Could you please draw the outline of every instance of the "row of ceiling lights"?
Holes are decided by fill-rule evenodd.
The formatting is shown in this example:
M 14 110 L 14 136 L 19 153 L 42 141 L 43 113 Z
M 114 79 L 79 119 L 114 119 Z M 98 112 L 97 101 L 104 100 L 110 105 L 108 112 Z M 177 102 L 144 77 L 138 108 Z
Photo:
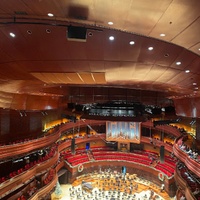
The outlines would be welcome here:
M 54 17 L 54 15 L 55 14 L 51 13 L 46 14 L 50 17 Z M 129 41 L 131 42 L 128 44 L 133 45 L 136 43 L 134 41 Z M 15 37 L 15 34 L 14 33 L 10 33 L 11 38 L 12 37 Z M 114 23 L 110 21 L 109 20 L 108 25 L 113 25 Z M 110 40 L 114 40 L 114 36 L 110 36 L 109 38 Z M 160 34 L 161 37 L 165 37 L 166 35 L 163 33 Z M 153 47 L 152 47 L 147 48 L 151 51 L 152 49 L 153 51 Z M 198 50 L 200 51 L 200 47 Z M 187 71 L 186 73 L 188 73 Z
M 10 36 L 14 38 L 16 35 L 14 33 L 10 32 Z M 110 36 L 109 39 L 109 40 L 113 41 L 115 39 L 114 36 Z M 130 45 L 134 45 L 136 43 L 134 41 L 130 41 L 129 43 Z M 149 48 L 148 46 L 148 50 L 151 51 L 154 49 L 151 45 Z M 177 64 L 175 65 L 181 65 L 181 62 L 179 61 L 175 63 Z M 191 71 L 189 70 L 185 70 L 186 73 L 189 73 Z M 28 30 L 27 32 L 30 34 Z
M 46 14 L 50 17 L 54 17 L 54 15 L 55 14 L 51 13 Z M 109 20 L 108 25 L 113 25 L 114 24 L 111 20 L 110 22 Z M 167 35 L 163 33 L 162 34 L 161 32 L 160 37 L 164 37 Z M 110 40 L 114 40 L 114 37 L 112 36 L 109 37 Z M 130 45 L 133 45 L 134 43 L 134 41 L 130 41 Z M 153 47 L 149 47 L 149 50 L 153 50 Z M 200 47 L 198 50 L 200 51 Z M 186 73 L 188 73 L 187 71 Z
M 109 39 L 109 40 L 113 41 L 115 39 L 114 36 L 110 36 Z M 130 41 L 129 43 L 130 45 L 134 45 L 136 43 L 134 41 Z M 147 48 L 149 49 L 147 50 L 151 51 L 155 48 L 151 47 L 153 46 Z M 176 65 L 181 65 L 181 63 L 182 62 L 178 61 L 177 60 Z M 191 71 L 189 70 L 185 70 L 185 73 L 189 73 Z
M 54 17 L 54 15 L 55 14 L 51 13 L 46 14 L 50 17 Z M 110 22 L 109 20 L 108 25 L 113 25 L 114 24 L 111 20 Z M 166 35 L 163 33 L 160 34 L 161 37 L 165 37 Z M 110 40 L 112 40 L 111 38 Z M 134 44 L 134 43 L 133 42 L 133 44 Z
M 10 36 L 14 38 L 16 35 L 14 33 L 10 32 Z M 134 41 L 130 41 L 129 43 L 130 45 L 134 45 L 136 43 Z M 109 39 L 109 40 L 113 41 L 114 40 L 114 36 L 110 36 Z M 148 50 L 151 51 L 155 48 L 152 47 L 148 47 Z M 179 60 L 178 62 L 177 60 L 176 65 L 181 65 L 182 64 Z M 190 73 L 190 70 L 185 70 L 185 73 Z M 197 85 L 194 81 L 193 85 Z M 195 89 L 198 89 L 198 87 L 195 87 Z
M 113 41 L 115 39 L 114 36 L 110 36 L 109 39 L 109 40 Z M 136 43 L 134 41 L 130 41 L 129 43 L 130 45 L 134 45 Z M 51 13 L 46 14 L 50 17 L 52 17 L 55 15 Z M 11 32 L 10 35 L 11 37 L 15 37 L 16 35 L 15 34 Z M 182 62 L 178 61 L 177 60 L 176 65 L 181 65 L 181 63 Z M 148 47 L 148 50 L 151 51 L 153 50 L 153 47 Z M 108 25 L 113 25 L 114 23 L 110 21 L 109 23 L 108 21 Z M 163 33 L 160 34 L 161 37 L 165 37 L 165 34 Z M 185 70 L 185 73 L 189 73 L 191 71 L 189 70 Z M 193 85 L 195 86 L 198 84 L 194 82 Z M 199 87 L 195 87 L 195 90 L 199 89 L 197 88 Z M 200 47 L 198 50 L 200 51 Z

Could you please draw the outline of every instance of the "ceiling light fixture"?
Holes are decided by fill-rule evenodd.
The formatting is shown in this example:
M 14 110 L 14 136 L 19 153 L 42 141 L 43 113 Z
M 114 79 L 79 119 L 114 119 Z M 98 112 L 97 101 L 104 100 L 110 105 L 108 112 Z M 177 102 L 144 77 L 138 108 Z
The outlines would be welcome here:
M 151 51 L 153 50 L 153 47 L 148 47 L 148 50 Z
M 51 30 L 50 29 L 46 29 L 46 33 L 51 33 Z
M 164 57 L 169 57 L 169 54 L 167 52 L 165 55 L 164 53 Z
M 197 83 L 195 82 L 193 82 L 193 85 L 197 85 Z
M 177 63 L 176 61 L 176 65 L 181 65 L 181 62 L 179 60 Z
M 108 25 L 113 25 L 113 22 L 109 21 L 111 22 L 108 22 Z
M 10 36 L 14 38 L 16 35 L 15 34 L 11 32 L 10 35 Z
M 130 41 L 129 43 L 130 45 L 134 45 L 136 43 L 134 41 Z
M 114 36 L 110 36 L 109 39 L 109 40 L 113 41 L 115 39 Z
M 27 30 L 28 35 L 29 34 L 32 34 L 32 31 L 31 30 Z
M 189 70 L 185 70 L 185 73 L 189 73 L 191 71 Z
M 46 14 L 50 17 L 53 17 L 55 15 L 51 13 Z
M 198 90 L 198 87 L 193 88 L 196 90 Z
M 161 37 L 165 37 L 166 35 L 163 33 L 160 34 Z

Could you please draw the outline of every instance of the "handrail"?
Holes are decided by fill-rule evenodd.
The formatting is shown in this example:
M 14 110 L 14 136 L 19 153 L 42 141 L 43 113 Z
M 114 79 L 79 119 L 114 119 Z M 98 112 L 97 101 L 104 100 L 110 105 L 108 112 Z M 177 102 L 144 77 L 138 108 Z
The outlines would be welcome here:
M 52 144 L 58 140 L 63 132 L 69 129 L 80 126 L 84 126 L 88 124 L 93 124 L 93 125 L 101 123 L 105 123 L 105 121 L 93 120 L 87 120 L 85 121 L 81 121 L 77 123 L 72 123 L 74 122 L 64 124 L 54 133 L 40 138 L 31 140 L 21 143 L 16 143 L 16 144 L 0 146 L 0 160 L 7 158 L 14 157 L 20 155 L 27 154 L 27 152 L 30 152 L 40 148 L 43 148 Z
M 19 188 L 26 183 L 33 179 L 36 175 L 37 174 L 48 171 L 52 166 L 56 164 L 59 158 L 59 153 L 57 152 L 55 152 L 55 155 L 48 160 L 42 163 L 37 164 L 28 170 L 6 181 L 0 185 L 0 198 L 1 198 L 7 195 L 13 191 Z
M 24 153 L 30 152 L 37 149 L 42 148 L 46 146 L 48 146 L 52 144 L 57 141 L 60 137 L 60 132 L 57 132 L 53 134 L 48 136 L 48 137 L 45 136 L 41 138 L 37 139 L 36 139 L 22 143 L 14 144 L 12 145 L 0 146 L 0 159 L 4 159 L 7 158 L 12 157 L 12 158 L 16 156 L 26 154 Z
M 162 141 L 158 140 L 156 140 L 156 145 L 157 147 L 164 146 L 167 151 L 169 152 L 173 152 L 173 146 L 166 143 Z M 150 138 L 148 137 L 142 136 L 141 138 L 141 142 L 144 143 L 150 144 Z
M 180 159 L 187 167 L 189 169 L 198 176 L 200 177 L 200 163 L 193 159 L 189 157 L 187 153 L 183 151 L 179 148 L 177 143 L 173 145 L 173 149 L 174 155 Z
M 172 126 L 166 125 L 160 125 L 156 126 L 156 128 L 153 126 L 153 122 L 149 121 L 145 122 L 143 122 L 142 125 L 144 127 L 156 129 L 164 132 L 167 133 L 169 133 L 177 137 L 179 137 L 181 135 L 180 131 L 176 128 Z
M 55 187 L 58 180 L 58 178 L 57 173 L 56 173 L 53 179 L 50 183 L 43 187 L 31 197 L 30 196 L 29 200 L 33 200 L 44 199 L 42 198 L 51 192 L 49 191 L 52 191 L 54 187 Z
M 179 186 L 185 191 L 185 195 L 186 199 L 194 200 L 196 199 L 193 194 L 191 190 L 190 189 L 189 185 L 187 183 L 181 176 L 177 168 L 176 169 L 174 175 L 174 177 Z

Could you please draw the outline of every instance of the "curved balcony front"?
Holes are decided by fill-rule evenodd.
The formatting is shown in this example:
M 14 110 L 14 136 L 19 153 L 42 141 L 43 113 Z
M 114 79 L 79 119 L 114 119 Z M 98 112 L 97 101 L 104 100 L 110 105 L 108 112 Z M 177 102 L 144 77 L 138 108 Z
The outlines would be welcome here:
M 194 173 L 199 177 L 200 177 L 200 163 L 196 160 L 190 157 L 189 157 L 187 153 L 180 149 L 177 143 L 176 142 L 173 146 L 173 151 L 175 156 L 181 160 L 187 167 L 190 170 Z

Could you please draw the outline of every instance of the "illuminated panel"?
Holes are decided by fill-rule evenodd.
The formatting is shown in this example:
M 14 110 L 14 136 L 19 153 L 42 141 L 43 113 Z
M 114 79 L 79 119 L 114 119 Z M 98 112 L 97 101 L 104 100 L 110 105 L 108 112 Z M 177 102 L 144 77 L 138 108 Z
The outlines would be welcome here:
M 141 129 L 141 122 L 121 122 L 111 121 L 107 121 L 106 124 L 106 140 L 109 141 L 125 142 L 140 143 Z

